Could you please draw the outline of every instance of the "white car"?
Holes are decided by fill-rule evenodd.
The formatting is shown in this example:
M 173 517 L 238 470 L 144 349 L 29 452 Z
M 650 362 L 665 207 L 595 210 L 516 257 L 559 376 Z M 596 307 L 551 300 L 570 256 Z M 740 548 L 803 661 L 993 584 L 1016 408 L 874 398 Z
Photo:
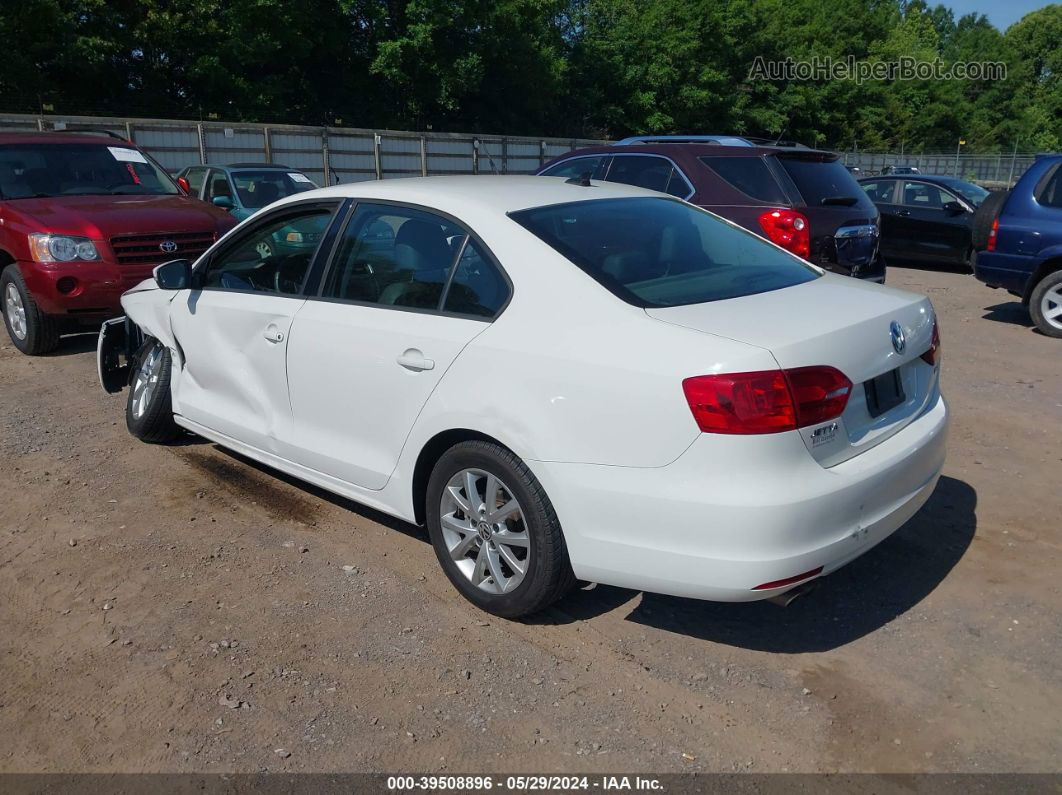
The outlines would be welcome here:
M 580 580 L 696 598 L 739 602 L 778 596 L 838 568 L 887 537 L 914 514 L 933 491 L 945 458 L 947 410 L 939 388 L 939 340 L 933 307 L 925 297 L 824 272 L 756 235 L 675 198 L 628 186 L 530 177 L 478 177 L 409 179 L 342 185 L 291 196 L 243 222 L 195 262 L 172 261 L 121 299 L 128 318 L 101 331 L 98 362 L 105 390 L 130 385 L 127 425 L 136 437 L 161 443 L 185 429 L 283 472 L 410 522 L 426 525 L 444 572 L 463 595 L 484 610 L 509 618 L 541 610 Z M 294 248 L 262 259 L 258 243 L 279 233 Z

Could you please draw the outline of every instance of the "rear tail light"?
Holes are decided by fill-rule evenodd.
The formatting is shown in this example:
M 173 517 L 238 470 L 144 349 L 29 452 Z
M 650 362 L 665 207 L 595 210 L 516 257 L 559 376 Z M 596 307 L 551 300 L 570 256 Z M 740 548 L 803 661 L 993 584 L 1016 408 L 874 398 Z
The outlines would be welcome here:
M 810 235 L 807 217 L 791 209 L 780 209 L 766 212 L 759 217 L 758 221 L 766 236 L 769 240 L 791 252 L 806 259 L 810 256 Z
M 931 346 L 921 357 L 925 362 L 932 366 L 936 365 L 940 362 L 942 353 L 941 348 L 941 340 L 938 320 L 934 317 Z
M 999 219 L 997 218 L 993 220 L 993 221 L 987 240 L 986 251 L 993 252 L 996 248 L 999 225 Z
M 775 433 L 792 430 L 836 418 L 843 412 L 853 385 L 844 374 L 832 367 L 819 366 L 794 369 L 700 376 L 683 380 L 683 390 L 692 414 L 702 432 L 741 435 Z

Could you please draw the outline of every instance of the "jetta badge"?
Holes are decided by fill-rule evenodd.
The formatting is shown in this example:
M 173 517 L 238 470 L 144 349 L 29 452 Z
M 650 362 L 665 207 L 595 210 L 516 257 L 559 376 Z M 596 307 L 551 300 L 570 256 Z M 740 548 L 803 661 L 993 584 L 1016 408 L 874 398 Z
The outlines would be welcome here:
M 165 240 L 159 243 L 159 249 L 163 252 L 168 254 L 175 253 L 178 249 L 177 243 L 171 240 Z
M 892 345 L 897 354 L 902 354 L 906 346 L 906 340 L 904 332 L 898 322 L 893 321 L 890 326 L 890 333 Z

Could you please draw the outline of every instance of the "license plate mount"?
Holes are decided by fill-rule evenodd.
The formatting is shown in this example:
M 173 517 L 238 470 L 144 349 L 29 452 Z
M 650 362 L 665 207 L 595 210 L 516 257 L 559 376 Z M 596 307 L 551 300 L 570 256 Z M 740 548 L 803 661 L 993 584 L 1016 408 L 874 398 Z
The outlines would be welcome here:
M 871 417 L 876 418 L 904 402 L 905 397 L 899 369 L 895 369 L 864 382 L 864 386 L 868 411 Z

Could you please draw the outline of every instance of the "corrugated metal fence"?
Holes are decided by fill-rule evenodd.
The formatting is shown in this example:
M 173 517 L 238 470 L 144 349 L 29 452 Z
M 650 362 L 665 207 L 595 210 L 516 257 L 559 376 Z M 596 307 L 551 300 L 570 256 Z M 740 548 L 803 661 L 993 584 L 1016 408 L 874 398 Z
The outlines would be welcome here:
M 602 143 L 594 140 L 520 137 L 429 132 L 422 133 L 382 130 L 126 118 L 0 114 L 0 131 L 81 130 L 111 132 L 138 143 L 172 173 L 200 163 L 271 162 L 297 168 L 322 185 L 406 176 L 493 173 L 523 174 L 532 172 L 545 162 L 572 149 Z
M 921 173 L 957 177 L 964 180 L 1011 186 L 1032 164 L 1037 155 L 1029 153 L 1018 153 L 990 155 L 954 154 L 939 153 L 933 154 L 916 154 L 856 152 L 847 152 L 842 154 L 846 165 L 858 167 L 868 175 L 878 174 L 885 165 L 916 166 Z

